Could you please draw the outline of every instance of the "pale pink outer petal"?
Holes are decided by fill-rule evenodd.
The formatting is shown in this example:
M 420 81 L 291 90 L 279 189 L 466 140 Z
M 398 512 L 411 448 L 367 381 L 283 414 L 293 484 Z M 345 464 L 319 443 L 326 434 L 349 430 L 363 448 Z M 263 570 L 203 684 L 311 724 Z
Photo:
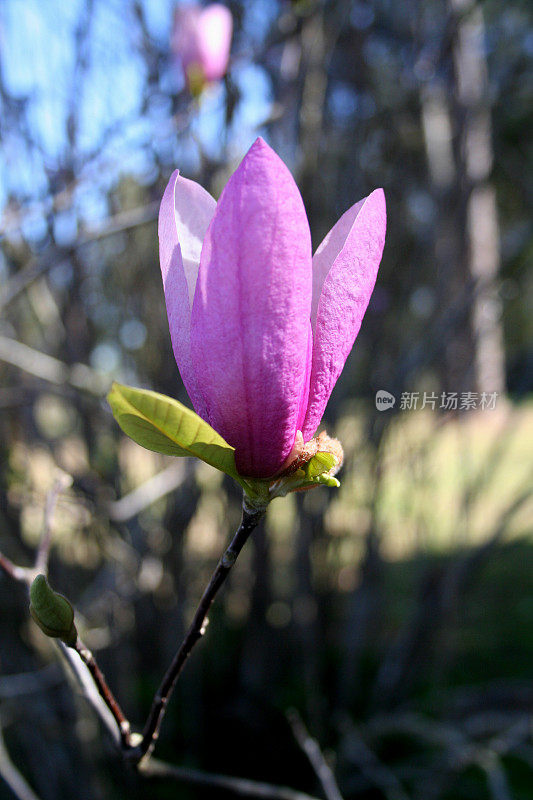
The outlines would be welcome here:
M 191 310 L 193 302 L 199 267 L 203 240 L 216 209 L 216 201 L 200 184 L 180 176 L 175 184 L 174 201 L 175 221 L 178 240 L 180 247 L 184 271 L 187 282 Z
M 196 411 L 203 416 L 205 412 L 203 401 L 197 387 L 194 371 L 191 366 L 190 345 L 190 329 L 191 311 L 198 271 L 203 238 L 216 207 L 216 202 L 199 184 L 179 176 L 177 169 L 172 175 L 165 191 L 160 207 L 158 231 L 159 235 L 160 261 L 169 326 L 174 354 L 183 381 Z
M 385 241 L 386 219 L 385 197 L 382 189 L 378 189 L 348 210 L 331 230 L 317 250 L 313 259 L 313 297 L 311 317 L 314 335 L 313 348 L 313 358 L 308 406 L 303 429 L 304 441 L 312 438 L 320 422 L 328 400 L 358 333 L 374 287 Z
M 197 381 L 207 406 L 209 422 L 236 450 L 237 469 L 244 475 L 264 477 L 274 474 L 292 448 L 295 438 L 306 378 L 311 298 L 311 248 L 309 227 L 300 194 L 288 169 L 263 139 L 257 139 L 224 189 L 204 241 L 192 316 L 191 337 L 192 357 Z
M 200 62 L 206 81 L 213 81 L 218 80 L 224 76 L 228 65 L 231 45 L 233 22 L 231 12 L 224 6 L 217 4 L 213 4 L 202 11 L 198 24 L 198 47 L 200 58 Z

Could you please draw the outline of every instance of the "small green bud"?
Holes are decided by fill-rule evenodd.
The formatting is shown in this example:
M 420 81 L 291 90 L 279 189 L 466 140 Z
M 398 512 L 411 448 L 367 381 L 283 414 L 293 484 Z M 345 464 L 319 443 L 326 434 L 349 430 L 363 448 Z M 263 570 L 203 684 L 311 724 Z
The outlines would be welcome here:
M 47 636 L 60 639 L 69 646 L 73 647 L 77 640 L 77 632 L 74 622 L 74 611 L 71 604 L 65 597 L 51 589 L 45 576 L 41 574 L 34 579 L 30 589 L 30 613 L 35 622 Z
M 319 451 L 309 460 L 305 466 L 305 473 L 310 478 L 316 478 L 331 471 L 336 466 L 337 460 L 334 454 L 330 452 L 325 452 Z

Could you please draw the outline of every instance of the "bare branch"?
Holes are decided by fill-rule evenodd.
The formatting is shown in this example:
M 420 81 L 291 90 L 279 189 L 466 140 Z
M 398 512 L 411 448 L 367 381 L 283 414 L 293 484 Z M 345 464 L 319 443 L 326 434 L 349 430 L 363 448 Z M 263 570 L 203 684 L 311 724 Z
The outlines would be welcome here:
M 0 553 L 0 567 L 12 578 L 17 581 L 26 583 L 29 587 L 39 573 L 47 574 L 49 553 L 51 542 L 51 526 L 53 515 L 59 494 L 67 488 L 72 481 L 70 476 L 65 472 L 58 470 L 58 474 L 51 490 L 47 493 L 42 534 L 35 560 L 35 567 L 25 567 L 15 564 L 6 556 Z M 1 340 L 0 342 L 0 359 L 1 357 Z
M 79 638 L 72 649 L 62 642 L 57 642 L 63 665 L 68 665 L 85 698 L 90 704 L 124 757 L 133 764 L 140 775 L 150 779 L 171 779 L 190 784 L 214 787 L 241 797 L 253 797 L 268 800 L 319 800 L 310 795 L 287 787 L 241 778 L 198 771 L 171 765 L 152 759 L 151 752 L 157 740 L 162 719 L 174 686 L 193 647 L 203 634 L 207 623 L 207 615 L 215 597 L 231 570 L 242 548 L 264 514 L 266 509 L 251 509 L 244 503 L 241 523 L 230 544 L 221 558 L 203 595 L 190 627 L 155 696 L 142 736 L 131 733 L 130 724 L 109 687 L 92 653 Z M 58 494 L 65 485 L 65 479 L 59 479 L 47 498 L 43 535 L 36 560 L 37 566 L 47 569 L 52 517 Z M 0 771 L 21 800 L 38 800 L 16 771 L 4 752 L 0 740 Z M 314 742 L 321 761 L 317 768 L 317 773 L 325 789 L 328 800 L 342 800 L 331 772 Z M 36 569 L 18 567 L 1 555 L 0 563 L 11 576 L 30 584 Z M 312 742 L 300 721 L 306 737 L 304 749 Z M 313 752 L 311 764 L 317 764 L 317 757 Z
M 208 612 L 217 593 L 225 581 L 245 543 L 265 513 L 265 509 L 249 509 L 244 502 L 241 523 L 230 544 L 221 558 L 203 594 L 189 629 L 166 674 L 154 698 L 143 732 L 143 739 L 138 749 L 137 756 L 139 760 L 152 750 L 158 737 L 160 727 L 167 705 L 176 682 L 193 648 L 205 632 Z
M 296 710 L 292 709 L 287 712 L 287 718 L 291 727 L 294 736 L 298 744 L 307 757 L 322 787 L 327 800 L 343 800 L 334 775 L 332 769 L 328 764 L 316 740 L 311 737 L 304 724 L 300 716 Z
M 48 563 L 52 537 L 51 528 L 53 516 L 59 495 L 72 484 L 72 479 L 66 472 L 60 472 L 57 477 L 51 490 L 47 493 L 44 516 L 43 529 L 35 561 L 35 572 L 48 575 Z
M 105 703 L 112 715 L 119 730 L 122 747 L 127 751 L 130 747 L 130 736 L 131 732 L 130 725 L 121 708 L 109 687 L 106 680 L 95 659 L 91 651 L 87 648 L 79 637 L 74 648 L 83 662 L 86 666 L 91 676 L 98 693 Z
M 83 695 L 96 713 L 118 748 L 121 748 L 121 732 L 111 711 L 95 684 L 94 679 L 87 665 L 75 650 L 66 646 L 62 641 L 56 641 L 62 658 L 60 663 L 69 665 L 71 673 L 74 677 Z
M 261 798 L 265 800 L 319 800 L 317 798 L 305 793 L 286 787 L 230 776 L 205 772 L 187 768 L 177 767 L 151 758 L 147 763 L 139 764 L 139 773 L 148 778 L 169 778 L 193 785 L 207 786 L 228 791 L 237 796 Z
M 30 584 L 35 576 L 33 568 L 27 568 L 16 565 L 7 557 L 0 553 L 0 566 L 4 571 L 7 574 L 16 581 L 23 582 Z
M 175 766 L 151 758 L 148 763 L 139 765 L 139 772 L 147 778 L 173 778 L 183 783 L 188 783 L 194 786 L 210 786 L 217 789 L 222 789 L 242 797 L 259 797 L 265 800 L 318 800 L 318 798 L 295 789 L 290 789 L 286 786 L 278 786 L 260 781 L 253 781 L 246 778 L 237 778 L 227 775 L 219 775 L 215 773 Z

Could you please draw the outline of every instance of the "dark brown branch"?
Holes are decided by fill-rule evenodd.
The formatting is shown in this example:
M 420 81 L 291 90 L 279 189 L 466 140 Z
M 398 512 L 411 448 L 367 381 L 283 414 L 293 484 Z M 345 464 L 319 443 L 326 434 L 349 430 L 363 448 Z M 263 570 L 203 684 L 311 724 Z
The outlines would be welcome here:
M 78 637 L 76 644 L 74 648 L 89 671 L 100 696 L 104 701 L 114 718 L 120 733 L 120 739 L 122 747 L 126 751 L 131 748 L 130 737 L 131 733 L 130 724 L 109 687 L 106 680 L 95 659 L 92 653 Z
M 207 616 L 214 599 L 220 588 L 225 581 L 244 545 L 264 514 L 266 509 L 251 509 L 244 504 L 241 523 L 230 544 L 221 558 L 204 592 L 189 629 L 166 674 L 155 696 L 143 732 L 143 739 L 136 751 L 135 758 L 139 760 L 152 750 L 158 737 L 161 723 L 170 697 L 177 680 L 194 646 L 204 634 L 207 622 Z
M 120 730 L 117 725 L 116 720 L 102 696 L 87 666 L 81 659 L 75 649 L 69 647 L 58 639 L 57 645 L 61 658 L 60 662 L 63 667 L 67 666 L 83 696 L 89 704 L 109 734 L 110 738 L 116 745 L 121 754 L 125 751 L 122 746 Z

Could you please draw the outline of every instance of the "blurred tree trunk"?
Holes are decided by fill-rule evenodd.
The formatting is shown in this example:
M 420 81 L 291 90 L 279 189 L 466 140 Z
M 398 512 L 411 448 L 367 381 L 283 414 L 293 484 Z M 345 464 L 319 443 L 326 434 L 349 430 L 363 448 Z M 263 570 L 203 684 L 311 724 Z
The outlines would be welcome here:
M 420 95 L 422 122 L 427 160 L 437 211 L 434 245 L 437 274 L 437 287 L 438 305 L 459 301 L 457 309 L 453 309 L 453 319 L 443 351 L 444 356 L 440 366 L 440 376 L 442 387 L 445 391 L 461 391 L 471 387 L 470 373 L 473 344 L 469 329 L 466 297 L 468 293 L 467 278 L 462 260 L 461 229 L 463 215 L 461 210 L 458 176 L 453 149 L 453 123 L 449 99 L 450 89 L 443 80 L 436 78 L 422 85 Z
M 438 221 L 435 243 L 435 252 L 439 275 L 438 292 L 441 299 L 453 297 L 457 307 L 453 309 L 453 322 L 442 368 L 443 387 L 449 391 L 505 392 L 505 370 L 501 306 L 497 292 L 497 282 L 500 265 L 499 236 L 495 191 L 490 181 L 492 165 L 491 122 L 486 59 L 484 52 L 484 24 L 481 8 L 472 0 L 447 0 L 452 22 L 453 85 L 449 88 L 440 77 L 422 86 L 420 99 L 427 160 L 438 208 Z
M 467 272 L 475 285 L 471 314 L 471 323 L 474 346 L 474 385 L 476 390 L 504 392 L 505 387 L 505 372 L 501 306 L 497 293 L 496 283 L 500 266 L 499 235 L 495 191 L 490 181 L 493 158 L 491 138 L 491 123 L 487 68 L 484 47 L 485 30 L 482 9 L 474 0 L 449 0 L 451 13 L 457 21 L 453 50 L 456 96 L 459 114 L 459 164 L 466 197 L 466 250 Z
M 323 202 L 318 170 L 322 135 L 327 84 L 327 76 L 326 61 L 328 44 L 326 38 L 323 10 L 319 10 L 305 21 L 301 33 L 303 82 L 299 121 L 300 147 L 301 151 L 300 184 L 312 230 L 314 220 L 319 217 Z

